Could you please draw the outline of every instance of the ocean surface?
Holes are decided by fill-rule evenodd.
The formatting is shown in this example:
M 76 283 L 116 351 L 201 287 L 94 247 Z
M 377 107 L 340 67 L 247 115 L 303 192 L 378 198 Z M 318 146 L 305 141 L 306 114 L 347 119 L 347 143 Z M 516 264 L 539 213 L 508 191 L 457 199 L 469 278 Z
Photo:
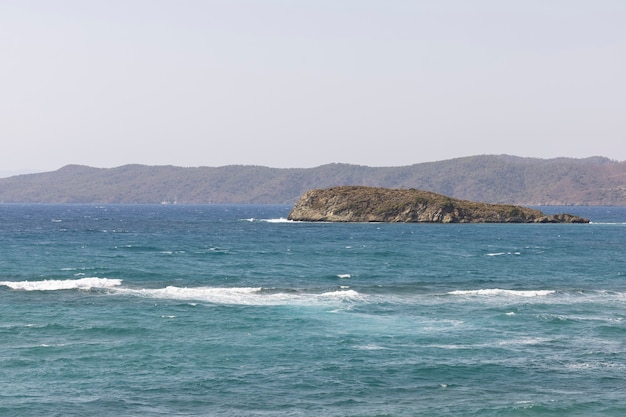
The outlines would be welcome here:
M 546 213 L 567 212 L 591 218 L 592 224 L 347 224 L 286 222 L 289 206 L 221 205 L 0 205 L 0 416 L 626 416 L 626 207 L 543 207 Z

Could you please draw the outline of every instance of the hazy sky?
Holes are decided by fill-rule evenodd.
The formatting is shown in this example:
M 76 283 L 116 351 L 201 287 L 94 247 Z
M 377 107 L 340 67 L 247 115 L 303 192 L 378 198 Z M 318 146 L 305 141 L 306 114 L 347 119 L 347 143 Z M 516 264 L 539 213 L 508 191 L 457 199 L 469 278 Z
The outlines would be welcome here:
M 332 162 L 380 166 L 395 166 L 481 154 L 507 154 L 545 158 L 603 156 L 626 161 L 626 0 L 422 1 L 400 0 L 40 0 L 0 0 L 0 171 L 55 170 L 70 162 L 105 168 L 131 163 L 189 166 L 218 166 L 230 164 L 253 164 L 277 167 L 310 167 Z

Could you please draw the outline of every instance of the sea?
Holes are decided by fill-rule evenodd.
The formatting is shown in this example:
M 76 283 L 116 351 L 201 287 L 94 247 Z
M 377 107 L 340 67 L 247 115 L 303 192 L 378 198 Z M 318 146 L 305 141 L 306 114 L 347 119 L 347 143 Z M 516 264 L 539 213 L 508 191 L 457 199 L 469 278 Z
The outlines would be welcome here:
M 626 207 L 540 207 L 546 213 L 565 212 L 590 218 L 591 224 L 413 224 L 288 222 L 289 205 L 44 205 L 0 204 L 0 416 L 579 416 L 626 416 Z

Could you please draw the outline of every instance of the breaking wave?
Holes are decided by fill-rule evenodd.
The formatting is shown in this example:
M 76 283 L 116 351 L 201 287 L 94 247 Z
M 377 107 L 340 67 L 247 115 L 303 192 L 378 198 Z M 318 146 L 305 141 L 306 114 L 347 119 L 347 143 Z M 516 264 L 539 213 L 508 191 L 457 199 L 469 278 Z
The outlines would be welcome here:
M 496 289 L 481 289 L 477 290 L 457 290 L 449 292 L 447 294 L 454 295 L 487 296 L 507 296 L 526 297 L 530 297 L 547 296 L 555 293 L 555 290 L 518 290 Z
M 30 291 L 45 291 L 68 290 L 76 289 L 85 290 L 89 290 L 99 288 L 113 288 L 121 285 L 122 281 L 121 279 L 112 279 L 106 278 L 88 277 L 88 278 L 61 280 L 22 281 L 0 281 L 0 286 L 5 286 L 15 290 Z
M 197 287 L 193 288 L 168 286 L 164 288 L 152 289 L 138 289 L 122 288 L 116 289 L 115 293 L 142 297 L 173 300 L 198 301 L 219 304 L 246 305 L 300 305 L 323 304 L 342 302 L 360 301 L 365 298 L 356 291 L 344 289 L 320 293 L 300 292 L 277 292 L 257 287 L 232 287 L 228 288 L 212 287 Z
M 253 222 L 277 223 L 294 223 L 296 222 L 283 217 L 279 217 L 281 218 L 273 218 L 263 219 L 251 218 L 241 219 L 242 221 Z
M 195 301 L 219 304 L 246 305 L 297 305 L 334 304 L 355 301 L 363 301 L 365 297 L 356 291 L 343 287 L 333 291 L 320 292 L 287 290 L 272 290 L 259 287 L 183 287 L 169 286 L 162 288 L 133 288 L 121 287 L 122 279 L 97 278 L 88 278 L 61 280 L 19 281 L 0 281 L 0 285 L 19 291 L 47 291 L 107 289 L 109 294 L 125 295 L 158 299 Z

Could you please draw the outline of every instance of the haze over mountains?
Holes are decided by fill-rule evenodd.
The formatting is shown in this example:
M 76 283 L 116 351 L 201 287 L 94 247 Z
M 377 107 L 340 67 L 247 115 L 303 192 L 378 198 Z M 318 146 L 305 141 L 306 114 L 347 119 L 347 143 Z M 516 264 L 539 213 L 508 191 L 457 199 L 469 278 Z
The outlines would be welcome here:
M 286 169 L 238 165 L 218 167 L 192 167 L 129 165 L 112 168 L 95 168 L 78 165 L 68 165 L 54 172 L 21 175 L 0 179 L 0 203 L 159 203 L 166 202 L 184 204 L 224 203 L 292 204 L 305 192 L 311 189 L 345 185 L 362 185 L 392 188 L 413 188 L 430 191 L 456 198 L 483 202 L 528 205 L 626 205 L 626 162 L 620 162 L 601 157 L 592 157 L 584 159 L 561 158 L 549 159 L 525 158 L 506 155 L 481 155 L 398 167 L 373 167 L 344 164 L 330 164 L 312 168 L 298 168 Z

